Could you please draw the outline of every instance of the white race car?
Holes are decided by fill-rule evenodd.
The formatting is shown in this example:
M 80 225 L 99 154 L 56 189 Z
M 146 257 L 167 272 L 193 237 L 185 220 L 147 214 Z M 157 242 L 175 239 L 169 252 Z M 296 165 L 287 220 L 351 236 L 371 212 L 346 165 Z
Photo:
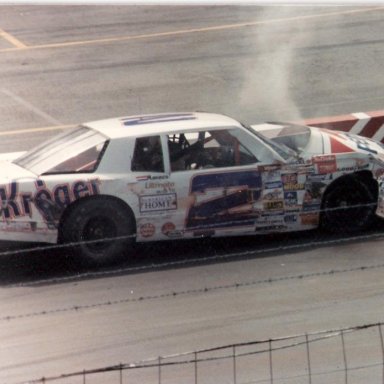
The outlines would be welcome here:
M 101 265 L 129 256 L 128 247 L 135 241 L 139 242 L 304 230 L 322 226 L 334 231 L 340 230 L 353 232 L 365 229 L 371 224 L 375 215 L 384 216 L 384 191 L 379 188 L 384 170 L 384 150 L 382 144 L 354 135 L 316 128 L 288 124 L 272 123 L 247 127 L 227 116 L 205 113 L 171 113 L 165 114 L 123 117 L 92 122 L 67 131 L 11 161 L 2 161 L 0 167 L 0 191 L 1 201 L 0 239 L 5 240 L 70 244 L 85 261 Z

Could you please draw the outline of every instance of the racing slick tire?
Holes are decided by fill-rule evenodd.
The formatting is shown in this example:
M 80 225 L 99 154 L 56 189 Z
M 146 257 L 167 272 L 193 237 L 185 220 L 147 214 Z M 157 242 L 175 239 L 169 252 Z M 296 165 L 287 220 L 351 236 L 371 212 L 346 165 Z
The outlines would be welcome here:
M 346 176 L 334 182 L 324 196 L 322 206 L 322 217 L 321 222 L 323 228 L 332 233 L 340 233 L 349 234 L 358 232 L 369 228 L 375 218 L 376 202 L 375 195 L 367 183 L 357 177 L 350 176 Z
M 108 198 L 91 198 L 77 203 L 68 213 L 64 218 L 61 228 L 61 243 L 69 244 L 73 245 L 72 249 L 76 254 L 81 256 L 80 263 L 89 266 L 102 266 L 114 264 L 120 261 L 127 256 L 127 251 L 133 246 L 135 229 L 133 215 L 123 204 L 116 200 Z

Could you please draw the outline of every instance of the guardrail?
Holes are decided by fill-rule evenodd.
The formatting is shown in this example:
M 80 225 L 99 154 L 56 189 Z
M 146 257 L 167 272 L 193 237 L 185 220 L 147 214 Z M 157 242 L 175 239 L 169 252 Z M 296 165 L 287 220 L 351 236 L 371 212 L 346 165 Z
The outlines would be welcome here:
M 128 363 L 60 375 L 33 380 L 22 384 L 43 384 L 53 382 L 64 384 L 76 383 L 91 384 L 101 383 L 116 384 L 204 384 L 232 383 L 237 384 L 268 384 L 282 383 L 286 384 L 317 383 L 345 384 L 354 383 L 384 383 L 384 353 L 383 322 L 354 327 L 288 336 L 221 346 L 213 348 L 159 357 L 138 362 Z

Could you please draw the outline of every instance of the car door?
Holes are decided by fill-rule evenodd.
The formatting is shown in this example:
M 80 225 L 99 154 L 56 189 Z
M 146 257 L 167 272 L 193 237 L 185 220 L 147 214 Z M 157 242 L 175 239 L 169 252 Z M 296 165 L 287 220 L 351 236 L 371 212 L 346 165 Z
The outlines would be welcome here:
M 164 223 L 169 223 L 173 222 L 173 216 L 177 215 L 178 205 L 176 187 L 173 181 L 169 181 L 169 174 L 166 172 L 164 162 L 164 145 L 160 135 L 137 137 L 135 141 L 131 163 L 132 180 L 129 184 L 129 192 L 132 197 L 132 208 L 136 217 L 137 237 L 137 241 L 150 241 L 164 238 L 162 232 Z
M 254 233 L 256 219 L 261 216 L 263 209 L 263 174 L 266 170 L 259 165 L 262 163 L 247 145 L 250 138 L 247 134 L 239 135 L 235 128 L 174 133 L 167 136 L 170 174 L 169 181 L 177 188 L 177 201 L 178 209 L 169 227 L 174 229 L 173 234 L 185 237 L 195 237 L 247 233 Z M 283 209 L 280 205 L 274 205 L 275 209 Z M 272 211 L 273 198 L 268 208 Z M 277 188 L 282 191 L 282 181 Z

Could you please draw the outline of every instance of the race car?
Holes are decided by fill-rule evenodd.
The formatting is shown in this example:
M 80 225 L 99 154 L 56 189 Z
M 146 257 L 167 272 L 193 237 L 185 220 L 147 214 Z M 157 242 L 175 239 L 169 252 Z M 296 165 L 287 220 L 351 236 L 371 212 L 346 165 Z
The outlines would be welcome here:
M 134 242 L 141 242 L 222 236 L 249 235 L 312 229 L 320 226 L 332 231 L 357 232 L 369 227 L 376 215 L 384 216 L 384 191 L 382 179 L 384 172 L 384 150 L 382 144 L 362 137 L 346 133 L 286 123 L 272 123 L 247 126 L 229 117 L 216 114 L 190 112 L 121 117 L 87 123 L 68 130 L 27 152 L 2 161 L 0 165 L 0 195 L 1 199 L 0 240 L 8 240 L 67 244 L 78 253 L 83 261 L 97 265 L 108 264 L 130 255 L 129 250 Z

